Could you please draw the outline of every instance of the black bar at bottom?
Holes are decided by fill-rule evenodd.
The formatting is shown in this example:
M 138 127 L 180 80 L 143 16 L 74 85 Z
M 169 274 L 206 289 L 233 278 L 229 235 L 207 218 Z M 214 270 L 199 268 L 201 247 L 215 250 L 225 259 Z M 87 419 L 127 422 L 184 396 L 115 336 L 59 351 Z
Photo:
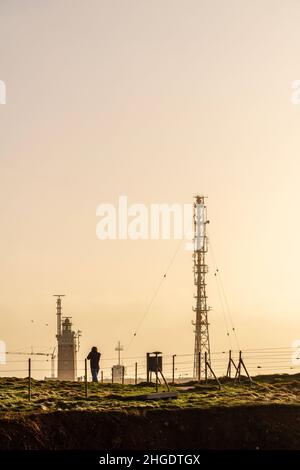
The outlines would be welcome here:
M 57 464 L 74 467 L 91 468 L 125 468 L 134 469 L 138 467 L 145 466 L 146 469 L 150 465 L 155 467 L 160 465 L 169 466 L 169 465 L 190 466 L 198 467 L 202 469 L 214 468 L 219 465 L 223 467 L 226 464 L 232 468 L 245 468 L 251 465 L 262 465 L 269 469 L 270 464 L 274 468 L 289 468 L 288 465 L 300 462 L 300 450 L 292 451 L 264 451 L 256 450 L 218 451 L 197 450 L 181 451 L 177 450 L 171 451 L 120 451 L 122 450 L 93 451 L 0 451 L 0 467 L 6 464 L 11 468 L 14 464 L 19 465 L 25 468 L 27 463 L 37 468 L 50 467 Z

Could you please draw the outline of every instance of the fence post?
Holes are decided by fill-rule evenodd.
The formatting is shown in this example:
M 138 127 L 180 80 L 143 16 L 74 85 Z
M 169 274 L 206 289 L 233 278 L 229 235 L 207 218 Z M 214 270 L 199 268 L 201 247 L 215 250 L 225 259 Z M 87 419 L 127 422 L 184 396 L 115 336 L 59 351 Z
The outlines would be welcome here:
M 201 354 L 202 353 L 198 352 L 198 382 L 202 381 L 201 380 Z
M 87 359 L 85 359 L 85 377 L 84 375 L 85 381 L 85 398 L 88 398 L 88 391 L 87 376 Z
M 240 351 L 239 354 L 239 367 L 238 365 L 239 372 L 238 379 L 240 382 L 241 378 L 241 373 L 242 357 L 242 351 Z
M 207 384 L 207 352 L 205 352 L 205 381 Z
M 102 385 L 104 381 L 103 375 L 103 371 L 101 371 L 101 381 Z
M 232 352 L 233 351 L 229 350 L 229 359 L 227 371 L 227 377 L 230 378 L 231 378 L 231 366 L 232 356 Z
M 137 385 L 137 367 L 138 365 L 136 361 L 135 366 L 135 385 Z
M 158 391 L 158 354 L 156 351 L 156 394 Z
M 114 383 L 114 379 L 113 368 L 111 368 L 112 376 L 111 375 L 112 383 L 111 381 L 112 385 Z
M 147 353 L 146 358 L 146 368 L 147 380 L 146 378 L 147 383 L 150 383 L 150 379 L 151 379 L 150 375 L 149 366 L 148 368 L 149 362 L 149 355 L 151 354 Z
M 206 367 L 209 368 L 210 371 L 217 383 L 218 383 L 219 389 L 221 389 L 221 384 L 219 380 L 213 370 L 209 362 L 206 362 Z
M 176 355 L 173 355 L 172 358 L 172 383 L 175 384 L 175 359 Z
M 252 380 L 251 376 L 250 376 L 248 371 L 246 367 L 243 359 L 242 358 L 242 354 L 240 359 L 241 365 L 246 373 L 250 382 L 250 385 L 252 385 Z
M 31 358 L 29 358 L 28 361 L 28 389 L 29 401 L 31 401 Z
M 121 376 L 122 381 L 122 385 L 124 385 L 124 378 L 125 372 L 125 368 L 126 367 L 122 366 L 122 378 Z

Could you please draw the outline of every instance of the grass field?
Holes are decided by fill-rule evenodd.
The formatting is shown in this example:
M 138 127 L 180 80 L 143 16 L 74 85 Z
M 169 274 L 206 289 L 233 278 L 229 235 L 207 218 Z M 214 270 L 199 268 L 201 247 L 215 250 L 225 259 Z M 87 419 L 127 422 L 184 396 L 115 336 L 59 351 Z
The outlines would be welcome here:
M 112 410 L 122 410 L 152 408 L 172 409 L 181 408 L 206 408 L 222 406 L 228 407 L 246 405 L 285 404 L 300 405 L 300 374 L 294 375 L 283 375 L 261 376 L 255 377 L 252 386 L 246 381 L 237 384 L 227 379 L 222 379 L 222 387 L 220 391 L 214 382 L 203 384 L 191 383 L 179 386 L 170 386 L 171 390 L 179 392 L 178 399 L 173 399 L 153 401 L 141 401 L 135 396 L 155 392 L 154 385 L 141 384 L 137 385 L 101 384 L 88 383 L 88 398 L 85 398 L 84 383 L 71 382 L 43 381 L 32 380 L 31 402 L 28 398 L 28 379 L 0 378 L 0 414 L 3 415 L 26 412 L 41 412 L 75 410 L 105 411 Z M 165 387 L 160 387 L 159 391 L 164 391 Z
M 179 386 L 171 385 L 171 390 L 179 392 L 177 399 L 163 399 L 155 401 L 142 401 L 137 396 L 155 392 L 155 386 L 147 385 L 88 384 L 88 398 L 85 398 L 84 383 L 45 381 L 32 380 L 32 396 L 29 402 L 27 379 L 0 378 L 0 450 L 45 449 L 59 450 L 74 449 L 145 449 L 152 450 L 197 449 L 300 449 L 300 375 L 273 375 L 256 377 L 251 387 L 246 381 L 237 384 L 223 378 L 221 390 L 212 382 L 205 384 L 191 383 Z

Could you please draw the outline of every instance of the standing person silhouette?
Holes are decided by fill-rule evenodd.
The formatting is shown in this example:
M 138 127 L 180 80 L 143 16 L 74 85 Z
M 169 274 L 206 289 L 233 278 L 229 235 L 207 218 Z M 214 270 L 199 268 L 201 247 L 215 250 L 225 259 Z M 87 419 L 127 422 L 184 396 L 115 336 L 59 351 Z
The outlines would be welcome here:
M 92 381 L 94 382 L 98 382 L 98 378 L 99 368 L 100 370 L 99 364 L 101 353 L 98 352 L 97 347 L 93 346 L 91 350 L 87 357 L 88 360 L 90 360 L 90 365 L 92 377 Z

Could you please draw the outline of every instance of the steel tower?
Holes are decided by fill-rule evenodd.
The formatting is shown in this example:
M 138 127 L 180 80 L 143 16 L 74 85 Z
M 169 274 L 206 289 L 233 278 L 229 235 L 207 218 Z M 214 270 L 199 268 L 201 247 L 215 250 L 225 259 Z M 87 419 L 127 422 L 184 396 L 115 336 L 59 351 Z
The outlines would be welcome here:
M 193 214 L 194 230 L 194 247 L 193 260 L 194 284 L 196 287 L 196 293 L 194 297 L 196 300 L 196 306 L 192 308 L 196 314 L 196 318 L 193 324 L 195 328 L 194 371 L 194 378 L 199 379 L 203 378 L 205 369 L 205 352 L 208 361 L 210 364 L 210 351 L 209 330 L 208 315 L 209 307 L 207 307 L 206 282 L 206 275 L 208 268 L 205 262 L 205 256 L 207 252 L 208 242 L 206 234 L 206 224 L 210 222 L 207 219 L 206 207 L 204 203 L 204 196 L 197 195 L 194 199 L 194 210 Z

